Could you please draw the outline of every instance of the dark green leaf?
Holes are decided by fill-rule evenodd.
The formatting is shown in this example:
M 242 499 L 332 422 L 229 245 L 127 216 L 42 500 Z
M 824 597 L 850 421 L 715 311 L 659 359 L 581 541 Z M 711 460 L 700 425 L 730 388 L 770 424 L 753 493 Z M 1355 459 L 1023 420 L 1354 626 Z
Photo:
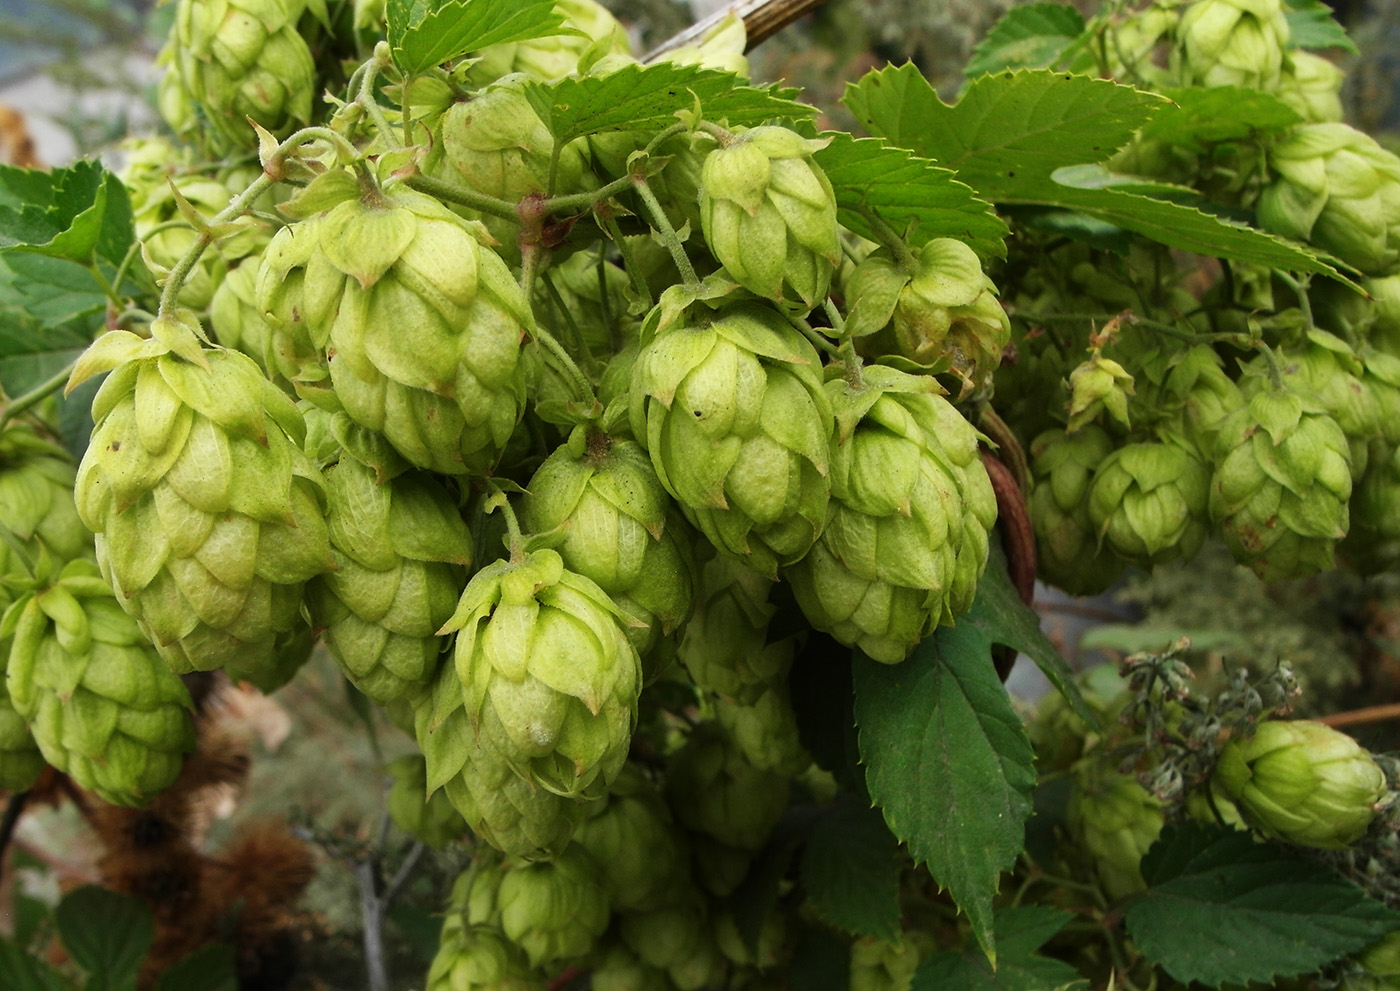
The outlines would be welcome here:
M 1100 162 L 1112 155 L 1167 105 L 1162 97 L 1105 80 L 1045 70 L 1023 70 L 982 76 L 972 81 L 955 107 L 945 104 L 912 65 L 873 71 L 847 89 L 843 102 L 867 128 L 895 144 L 952 169 L 981 196 L 1000 205 L 1037 205 L 1071 209 L 1178 249 L 1281 269 L 1321 273 L 1346 281 L 1326 257 L 1310 248 L 1188 206 L 1116 188 L 1081 189 L 1055 182 L 1053 174 L 1063 167 Z
M 937 953 L 923 961 L 915 975 L 910 991 L 1052 991 L 1056 989 L 1087 986 L 1073 967 L 1061 961 L 1040 956 L 1035 952 L 1070 920 L 1070 913 L 1039 905 L 1001 909 L 996 914 L 995 927 L 998 956 L 995 968 L 974 945 L 961 954 L 950 952 Z
M 792 668 L 789 690 L 801 740 L 819 766 L 833 774 L 843 789 L 865 795 L 864 773 L 860 767 L 854 714 L 850 649 L 827 635 L 812 630 Z
M 41 172 L 0 165 L 0 250 L 23 250 L 85 264 L 97 257 L 118 265 L 134 239 L 129 196 L 120 181 L 95 161 L 82 161 L 69 168 Z
M 1085 33 L 1085 22 L 1078 10 L 1069 4 L 1049 3 L 1035 3 L 1011 8 L 992 28 L 975 49 L 964 71 L 968 78 L 1009 68 L 1039 68 L 1051 66 Z
M 783 880 L 793 863 L 812 826 L 816 813 L 814 806 L 792 806 L 785 811 L 763 850 L 757 855 L 744 880 L 733 894 L 732 901 L 735 923 L 741 937 L 751 953 L 757 953 L 761 932 L 770 914 L 775 910 Z
M 63 985 L 58 974 L 40 960 L 28 954 L 12 941 L 0 935 L 0 987 L 8 991 L 61 991 Z
M 1204 151 L 1207 144 L 1257 137 L 1292 127 L 1303 120 L 1298 113 L 1276 97 L 1251 88 L 1226 86 L 1207 88 L 1172 89 L 1163 92 L 1175 105 L 1162 110 L 1142 128 L 1142 138 L 1152 140 L 1159 140 L 1195 151 Z
M 858 936 L 869 936 L 895 942 L 899 935 L 900 905 L 899 901 L 898 842 L 886 826 L 878 811 L 847 797 L 823 808 L 813 825 L 802 858 L 802 878 L 814 910 L 822 921 Z
M 983 260 L 1005 256 L 1004 240 L 1009 230 L 989 205 L 950 171 L 905 150 L 889 146 L 877 138 L 855 139 L 844 133 L 828 134 L 832 142 L 814 156 L 833 186 L 842 223 L 857 234 L 873 239 L 873 232 L 863 212 L 870 210 L 907 237 L 916 249 L 934 238 L 948 237 L 962 240 L 974 249 Z
M 163 973 L 156 985 L 155 991 L 238 991 L 239 986 L 234 950 L 228 945 L 212 944 L 195 951 Z
M 968 619 L 989 609 L 985 578 L 972 610 L 953 627 L 941 627 L 899 665 L 883 665 L 857 653 L 853 666 L 860 753 L 866 766 L 869 791 L 896 837 L 905 842 L 916 859 L 926 862 L 935 880 L 950 891 L 988 955 L 995 955 L 991 908 L 1001 871 L 1013 865 L 1022 848 L 1035 777 L 1032 752 L 1022 721 L 1015 713 L 990 659 L 992 640 L 979 624 Z
M 1091 727 L 1098 727 L 1097 717 L 1084 701 L 1069 665 L 1041 628 L 1039 615 L 1022 601 L 1010 578 L 1001 546 L 995 543 L 972 607 L 959 621 L 976 627 L 993 643 L 1008 646 L 1031 658 L 1054 687 L 1066 698 L 1074 712 Z
M 386 11 L 388 41 L 395 62 L 404 72 L 413 75 L 487 46 L 575 32 L 564 27 L 564 19 L 555 9 L 553 0 L 388 0 Z
M 135 988 L 136 977 L 141 963 L 153 943 L 153 926 L 150 911 L 139 899 L 90 885 L 75 889 L 66 895 L 55 910 L 55 919 L 63 945 L 75 962 L 89 972 L 89 989 L 108 991 L 124 991 Z
M 442 923 L 440 914 L 428 910 L 421 907 L 405 904 L 395 904 L 389 909 L 387 916 L 405 937 L 425 966 L 430 964 L 436 955 L 439 948 Z
M 41 329 L 53 327 L 86 318 L 95 333 L 107 304 L 106 297 L 88 268 L 72 262 L 31 253 L 9 252 L 0 255 L 0 309 L 18 308 L 22 313 L 22 322 Z
M 1303 49 L 1325 49 L 1334 48 L 1357 54 L 1358 49 L 1345 30 L 1336 20 L 1330 7 L 1321 0 L 1286 0 L 1285 13 L 1290 31 L 1289 47 Z
M 677 111 L 693 111 L 698 101 L 706 119 L 734 126 L 756 125 L 775 117 L 809 118 L 816 110 L 792 99 L 798 90 L 743 85 L 735 74 L 695 65 L 684 66 L 666 62 L 645 66 L 630 64 L 605 76 L 568 77 L 548 83 L 533 81 L 525 83 L 525 96 L 560 145 L 582 135 L 610 131 L 658 131 L 677 123 Z
M 1203 822 L 1167 827 L 1140 862 L 1148 887 L 1127 909 L 1126 926 L 1141 952 L 1182 984 L 1196 981 L 1214 987 L 1311 973 L 1331 961 L 1359 951 L 1400 926 L 1400 914 L 1367 897 L 1361 889 L 1324 866 L 1281 847 L 1256 841 L 1252 834 Z

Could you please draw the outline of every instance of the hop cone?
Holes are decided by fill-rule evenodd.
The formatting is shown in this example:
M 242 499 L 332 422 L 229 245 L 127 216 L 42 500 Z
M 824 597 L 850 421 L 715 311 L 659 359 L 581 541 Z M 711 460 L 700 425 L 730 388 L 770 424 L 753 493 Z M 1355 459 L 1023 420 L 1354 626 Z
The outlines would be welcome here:
M 370 698 L 382 704 L 421 693 L 436 672 L 446 641 L 437 633 L 455 609 L 472 555 L 471 536 L 451 496 L 429 472 L 408 472 L 381 483 L 373 470 L 346 452 L 326 473 L 327 501 L 326 522 L 336 567 L 307 586 L 307 600 L 315 625 L 324 631 L 325 643 L 349 679 Z
M 1088 494 L 1088 515 L 1097 535 L 1118 555 L 1131 563 L 1149 566 L 1182 557 L 1193 558 L 1205 537 L 1209 480 L 1209 468 L 1191 451 L 1175 443 L 1130 443 L 1110 453 L 1097 467 Z
M 694 565 L 692 549 L 693 535 L 664 490 L 645 451 L 633 441 L 612 438 L 580 426 L 541 466 L 530 481 L 521 509 L 521 524 L 530 532 L 558 531 L 561 539 L 555 546 L 566 568 L 595 582 L 636 625 L 625 628 L 630 640 L 644 660 L 659 640 L 675 631 L 691 612 Z
M 184 312 L 154 321 L 149 342 L 122 330 L 107 333 L 81 358 L 74 380 L 113 368 L 93 402 L 95 429 L 79 470 L 75 497 L 83 522 L 97 534 L 98 561 L 121 602 L 177 673 L 225 667 L 270 689 L 285 679 L 281 655 L 307 629 L 300 613 L 303 584 L 332 565 L 324 518 L 324 481 L 299 447 L 304 431 L 302 416 L 289 399 L 266 380 L 250 358 L 229 350 L 201 351 L 192 316 Z
M 768 601 L 776 583 L 727 555 L 713 555 L 699 571 L 696 611 L 684 628 L 677 656 L 698 688 L 745 704 L 755 702 L 772 683 L 785 682 L 796 649 L 793 638 L 768 639 L 769 622 L 778 609 Z
M 733 742 L 718 728 L 706 724 L 692 732 L 684 746 L 673 755 L 667 769 L 665 792 L 678 821 L 689 830 L 707 834 L 725 845 L 745 850 L 757 850 L 762 846 L 787 805 L 788 779 L 784 776 L 760 770 L 749 763 Z
M 778 302 L 798 303 L 810 310 L 826 296 L 840 252 L 834 193 L 826 176 L 810 157 L 827 142 L 805 138 L 783 127 L 761 126 L 741 134 L 729 144 L 710 153 L 703 162 L 701 186 L 701 220 L 705 240 L 712 254 L 736 281 L 759 296 Z
M 427 791 L 427 770 L 425 758 L 418 754 L 409 754 L 390 763 L 387 768 L 393 780 L 386 802 L 387 809 L 396 826 L 433 849 L 443 849 L 465 836 L 468 826 L 441 790 L 429 795 Z
M 928 242 L 916 253 L 914 273 L 905 272 L 885 248 L 875 251 L 856 268 L 846 283 L 846 293 L 852 304 L 847 329 L 856 336 L 879 333 L 864 349 L 879 353 L 898 354 L 926 366 L 945 360 L 962 383 L 962 394 L 986 391 L 1010 338 L 1010 321 L 996 297 L 996 287 L 984 273 L 977 255 L 964 242 L 942 237 Z
M 1377 445 L 1378 451 L 1354 486 L 1348 510 L 1350 527 L 1341 547 L 1348 565 L 1363 574 L 1375 574 L 1394 568 L 1400 561 L 1400 515 L 1395 512 L 1400 503 L 1400 449 L 1390 449 Z
M 8 691 L 15 711 L 29 722 L 45 760 L 112 804 L 135 805 L 144 803 L 174 780 L 194 742 L 188 692 L 121 607 L 91 561 L 79 560 L 68 563 L 52 584 L 19 599 L 10 607 L 0 628 L 0 638 L 12 637 L 7 668 Z
M 510 863 L 501 876 L 497 896 L 497 908 L 503 933 L 510 941 L 523 949 L 532 967 L 542 968 L 588 954 L 608 926 L 611 916 L 611 906 L 599 866 L 585 850 L 576 845 L 571 845 L 551 861 Z
M 1219 355 L 1209 345 L 1198 345 L 1181 354 L 1167 373 L 1163 388 L 1165 405 L 1178 404 L 1173 425 L 1174 432 L 1185 439 L 1193 450 L 1209 461 L 1213 454 L 1220 428 L 1226 417 L 1244 404 L 1244 398 L 1238 385 L 1224 373 Z
M 633 369 L 630 412 L 633 435 L 643 439 L 659 479 L 687 516 L 716 547 L 738 557 L 760 572 L 776 578 L 778 566 L 799 560 L 813 545 L 825 520 L 829 489 L 827 475 L 832 412 L 821 382 L 820 362 L 813 346 L 774 311 L 761 305 L 743 304 L 726 309 L 707 321 L 665 328 L 645 345 Z
M 1300 49 L 1289 52 L 1283 67 L 1277 96 L 1310 123 L 1329 123 L 1340 122 L 1344 115 L 1340 94 L 1344 79 L 1343 71 L 1326 58 Z
M 988 553 L 988 532 L 996 517 L 996 500 L 978 454 L 975 430 L 948 402 L 931 392 L 932 380 L 873 365 L 863 370 L 864 386 L 857 390 L 836 379 L 826 386 L 836 412 L 838 435 L 832 450 L 832 496 L 823 533 L 810 553 L 786 571 L 800 606 L 813 626 L 885 663 L 899 663 L 936 625 L 949 623 L 969 607 Z
M 577 800 L 554 794 L 517 773 L 510 758 L 494 750 L 487 739 L 479 738 L 463 702 L 463 686 L 452 665 L 444 665 L 433 683 L 431 698 L 419 701 L 414 714 L 415 737 L 426 761 L 428 796 L 441 789 L 477 837 L 506 854 L 528 858 L 554 856 L 566 846 L 585 809 Z
M 1365 471 L 1368 458 L 1368 442 L 1381 436 L 1383 427 L 1377 393 L 1363 382 L 1364 366 L 1353 350 L 1342 340 L 1322 331 L 1313 331 L 1306 347 L 1281 353 L 1281 373 L 1286 384 L 1295 391 L 1317 401 L 1348 438 L 1353 476 L 1361 476 Z
M 649 966 L 633 951 L 624 944 L 619 943 L 606 949 L 591 971 L 591 991 L 670 991 L 674 987 L 659 969 Z
M 812 758 L 801 742 L 797 719 L 786 680 L 768 686 L 753 702 L 745 704 L 721 698 L 714 701 L 716 720 L 745 759 L 757 769 L 792 776 L 799 775 L 812 764 Z
M 0 527 L 35 550 L 37 542 L 62 562 L 86 555 L 91 547 L 91 534 L 79 517 L 74 500 L 75 469 L 70 456 L 60 447 L 44 439 L 24 421 L 13 421 L 0 431 L 0 506 L 4 507 Z M 8 561 L 11 550 L 6 546 L 0 549 L 0 558 Z M 0 589 L 0 608 L 5 604 L 4 592 Z
M 1300 126 L 1272 149 L 1268 164 L 1278 178 L 1261 192 L 1257 206 L 1259 225 L 1278 234 L 1311 242 L 1371 276 L 1393 275 L 1400 266 L 1400 158 L 1382 148 L 1373 138 L 1343 123 L 1325 123 Z
M 1071 435 L 1057 428 L 1038 435 L 1030 445 L 1031 470 L 1034 481 L 1028 508 L 1036 539 L 1038 573 L 1046 581 L 1074 595 L 1097 595 L 1113 584 L 1125 569 L 1122 559 L 1102 550 L 1088 509 L 1088 495 L 1097 469 L 1113 450 L 1112 440 L 1103 428 L 1091 423 Z
M 657 789 L 638 768 L 628 763 L 617 778 L 605 800 L 586 805 L 586 818 L 577 826 L 572 842 L 590 855 L 595 863 L 607 867 L 600 880 L 615 910 L 644 911 L 666 905 L 674 896 L 674 891 L 689 880 L 689 852 L 684 833 L 675 824 Z
M 1247 820 L 1267 835 L 1291 843 L 1323 849 L 1343 849 L 1362 837 L 1370 826 L 1386 788 L 1385 775 L 1369 754 L 1348 736 L 1319 722 L 1303 721 L 1263 721 L 1250 739 L 1232 738 L 1222 749 L 1212 784 L 1232 800 Z
M 274 349 L 273 332 L 258 305 L 256 291 L 259 272 L 259 258 L 252 258 L 229 270 L 214 292 L 209 305 L 210 321 L 217 343 L 242 352 L 252 357 L 269 376 L 279 376 L 279 366 Z
M 921 933 L 907 932 L 896 942 L 888 942 L 868 936 L 857 939 L 851 945 L 851 958 L 850 991 L 910 991 L 921 957 Z
M 706 902 L 697 892 L 691 891 L 681 895 L 674 906 L 643 913 L 621 913 L 620 933 L 624 941 L 646 964 L 664 971 L 679 991 L 698 991 L 704 987 L 721 986 L 727 968 L 706 919 Z
M 311 52 L 297 25 L 308 10 L 324 21 L 326 14 L 321 0 L 182 0 L 177 4 L 170 39 L 161 57 L 178 83 L 168 83 L 202 110 L 204 119 L 228 144 L 245 146 L 253 143 L 248 117 L 282 138 L 310 120 L 317 79 Z M 183 116 L 170 122 L 180 130 L 196 128 L 197 120 Z
M 1274 391 L 1266 387 L 1255 390 L 1246 405 L 1229 416 L 1222 426 L 1216 447 L 1216 468 L 1210 482 L 1209 513 L 1235 557 L 1266 581 L 1298 577 L 1333 568 L 1334 547 L 1348 530 L 1348 503 L 1352 489 L 1348 442 L 1341 429 L 1316 401 L 1295 391 Z
M 1164 820 L 1161 804 L 1134 778 L 1117 772 L 1100 759 L 1091 759 L 1080 764 L 1075 773 L 1075 789 L 1070 799 L 1067 813 L 1070 830 L 1084 850 L 1092 857 L 1103 889 L 1112 898 L 1121 898 L 1146 888 L 1139 868 L 1142 857 L 1160 833 Z
M 0 623 L 0 791 L 23 791 L 34 783 L 46 764 L 25 719 L 15 708 L 10 698 L 5 678 L 12 640 Z M 14 600 L 11 583 L 20 588 L 30 576 L 7 541 L 0 538 L 0 618 Z
M 1177 46 L 1173 54 L 1173 63 L 1182 81 L 1208 87 L 1235 86 L 1271 92 L 1278 88 L 1290 31 L 1280 0 L 1197 0 L 1183 10 L 1176 30 Z
M 347 199 L 321 214 L 280 231 L 266 250 L 258 285 L 259 303 L 277 328 L 282 375 L 294 380 L 316 373 L 304 367 L 309 347 L 329 355 L 329 374 L 335 395 L 353 421 L 381 434 L 413 465 L 446 474 L 485 473 L 491 469 L 513 432 L 525 398 L 520 344 L 531 318 L 526 300 L 502 260 L 482 244 L 482 231 L 430 198 L 399 188 L 369 200 Z
M 597 796 L 621 768 L 636 724 L 641 675 L 640 661 L 621 624 L 621 612 L 594 582 L 566 569 L 558 552 L 539 549 L 516 560 L 495 562 L 475 574 L 463 592 L 457 609 L 442 631 L 456 631 L 455 662 L 467 716 L 481 740 L 536 786 L 567 797 Z
M 430 967 L 427 979 L 427 991 L 545 991 L 549 982 L 543 975 L 531 969 L 523 951 L 506 938 L 496 927 L 465 924 L 460 912 L 451 912 L 446 916 L 441 933 L 439 947 Z
M 511 73 L 523 73 L 532 78 L 546 81 L 560 78 L 576 71 L 581 57 L 586 53 L 605 56 L 611 53 L 624 54 L 629 51 L 627 32 L 605 7 L 593 0 L 555 0 L 555 11 L 563 16 L 565 26 L 580 33 L 574 34 L 559 34 L 517 42 L 491 45 L 474 54 L 479 60 L 469 69 L 469 80 L 486 83 Z

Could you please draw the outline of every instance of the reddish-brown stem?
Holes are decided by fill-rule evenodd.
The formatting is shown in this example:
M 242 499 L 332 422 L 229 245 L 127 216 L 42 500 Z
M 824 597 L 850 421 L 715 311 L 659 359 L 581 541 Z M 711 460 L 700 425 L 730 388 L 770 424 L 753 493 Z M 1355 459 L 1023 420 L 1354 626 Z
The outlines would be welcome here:
M 1360 725 L 1394 719 L 1400 719 L 1400 703 L 1391 703 L 1342 712 L 1320 717 L 1316 720 L 1334 728 Z
M 998 522 L 1007 559 L 1009 574 L 1021 600 L 1029 607 L 1033 602 L 1036 565 L 1034 533 L 1030 521 L 1024 494 L 1010 470 L 993 453 L 983 450 L 981 454 L 997 500 Z M 1008 676 L 1016 656 L 1015 649 L 999 646 L 994 651 L 994 661 L 998 675 L 1004 681 Z

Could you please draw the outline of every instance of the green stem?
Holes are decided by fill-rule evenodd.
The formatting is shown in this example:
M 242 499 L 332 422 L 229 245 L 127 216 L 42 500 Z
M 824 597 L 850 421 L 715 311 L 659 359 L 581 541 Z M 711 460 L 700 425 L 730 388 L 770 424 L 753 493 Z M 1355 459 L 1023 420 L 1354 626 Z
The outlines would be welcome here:
M 1289 274 L 1281 270 L 1275 270 L 1274 274 L 1280 281 L 1294 292 L 1305 319 L 1305 327 L 1307 331 L 1313 330 L 1315 326 L 1309 294 L 1310 277 L 1305 276 L 1301 279 L 1296 279 Z
M 120 288 L 126 277 L 128 271 L 140 251 L 141 241 L 134 241 L 128 249 L 117 269 L 113 279 L 113 286 L 119 292 Z
M 606 266 L 606 244 L 600 240 L 598 247 L 598 258 L 595 266 L 600 305 L 602 309 L 605 325 L 610 329 L 610 337 L 614 336 L 617 326 L 617 322 L 612 310 L 612 301 L 608 286 Z M 580 333 L 579 338 L 580 347 L 582 345 L 582 337 Z
M 790 324 L 800 332 L 820 350 L 830 356 L 837 358 L 843 358 L 843 353 L 841 349 L 809 324 L 805 319 L 794 314 L 786 314 L 787 318 Z
M 727 147 L 736 140 L 736 135 L 732 132 L 710 121 L 700 120 L 697 125 L 697 128 L 706 132 L 717 138 L 720 142 L 722 146 Z
M 423 175 L 416 175 L 406 180 L 408 186 L 420 192 L 424 192 L 441 200 L 465 206 L 505 219 L 518 222 L 519 218 L 514 205 L 504 200 L 457 185 Z
M 571 345 L 573 353 L 586 354 L 586 347 L 581 329 L 563 298 L 550 272 L 545 272 L 542 278 L 544 286 L 552 304 L 561 316 L 563 324 L 568 328 L 570 339 L 566 346 L 566 351 Z
M 1281 364 L 1273 349 L 1261 340 L 1256 343 L 1256 347 L 1265 357 L 1269 372 L 1270 380 L 1275 389 L 1282 391 L 1286 389 L 1285 380 Z
M 499 505 L 506 522 L 508 533 L 508 546 L 511 563 L 521 563 L 525 560 L 524 539 L 518 519 L 510 504 L 508 494 L 493 481 L 488 479 L 487 484 L 492 492 L 499 496 Z
M 535 341 L 545 347 L 559 363 L 584 406 L 592 409 L 598 406 L 596 395 L 589 380 L 566 350 L 553 335 L 542 327 L 535 326 L 530 332 Z
M 76 364 L 75 360 L 35 388 L 10 402 L 0 413 L 0 429 L 21 413 L 33 407 L 64 385 L 71 375 Z
M 858 211 L 869 223 L 876 240 L 891 251 L 901 272 L 910 275 L 918 274 L 918 262 L 908 244 L 898 232 L 874 211 L 868 208 L 862 208 Z
M 567 214 L 585 210 L 618 194 L 629 188 L 633 181 L 629 175 L 608 183 L 594 191 L 550 197 L 543 202 L 542 209 L 550 214 Z
M 679 238 L 655 195 L 644 178 L 634 176 L 632 181 L 638 193 L 651 216 L 653 227 L 661 236 L 663 242 L 677 267 L 686 288 L 692 291 L 698 290 L 701 284 Z
M 383 65 L 377 46 L 374 56 L 362 66 L 363 71 L 355 102 L 364 109 L 380 135 L 388 144 L 391 149 L 403 148 L 403 144 L 388 122 L 382 108 L 374 97 L 373 86 Z

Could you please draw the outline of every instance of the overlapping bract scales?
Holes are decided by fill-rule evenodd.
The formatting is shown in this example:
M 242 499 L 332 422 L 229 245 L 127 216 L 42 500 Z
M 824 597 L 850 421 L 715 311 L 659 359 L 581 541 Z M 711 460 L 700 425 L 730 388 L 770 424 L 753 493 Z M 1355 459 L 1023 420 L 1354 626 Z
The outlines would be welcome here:
M 977 435 L 970 425 L 937 391 L 933 381 L 877 365 L 864 369 L 864 386 L 856 390 L 840 379 L 828 383 L 827 391 L 837 412 L 838 434 L 832 457 L 832 497 L 823 534 L 809 554 L 786 571 L 798 601 L 813 626 L 887 664 L 901 661 L 935 626 L 951 622 L 970 605 L 988 553 L 988 532 L 996 518 L 996 501 L 977 449 Z
M 310 651 L 309 629 L 300 612 L 304 582 L 333 565 L 324 518 L 324 481 L 299 446 L 304 432 L 302 416 L 289 399 L 266 380 L 251 359 L 234 351 L 200 349 L 191 316 L 184 314 L 157 319 L 149 342 L 126 332 L 111 332 L 91 349 L 79 373 L 114 367 L 94 401 L 95 431 L 79 470 L 75 496 L 82 519 L 97 535 L 98 561 L 120 600 L 177 673 L 227 667 L 231 674 L 273 688 L 291 676 L 287 667 Z
M 447 644 L 438 631 L 454 611 L 472 558 L 471 537 L 453 499 L 436 477 L 426 472 L 411 471 L 383 480 L 346 450 L 337 463 L 326 470 L 327 500 L 326 523 L 336 567 L 307 585 L 307 604 L 329 650 L 355 686 L 380 704 L 421 695 L 436 672 Z
M 689 322 L 666 327 L 645 344 L 633 370 L 630 412 L 633 434 L 644 441 L 659 479 L 687 516 L 715 546 L 774 578 L 779 566 L 799 560 L 815 542 L 825 519 L 829 487 L 827 475 L 832 418 L 830 403 L 822 388 L 820 362 L 813 346 L 770 307 L 741 303 L 704 318 L 692 313 Z
M 317 381 L 321 360 L 327 361 L 335 399 L 355 423 L 383 434 L 408 463 L 445 474 L 485 473 L 491 469 L 515 429 L 526 396 L 519 351 L 531 318 L 527 301 L 504 263 L 483 242 L 484 232 L 429 197 L 399 187 L 361 199 L 351 178 L 348 197 L 324 212 L 280 231 L 266 251 L 258 285 L 258 303 L 274 324 L 280 372 L 291 380 Z
M 90 553 L 92 544 L 91 534 L 78 515 L 73 494 L 76 472 L 72 458 L 62 448 L 41 436 L 34 427 L 23 421 L 14 421 L 0 430 L 0 506 L 4 506 L 0 526 L 36 554 L 41 546 L 61 562 Z M 0 556 L 13 553 L 8 547 L 0 551 Z
M 194 741 L 190 698 L 180 679 L 171 672 L 131 618 L 122 610 L 94 563 L 79 559 L 66 565 L 54 581 L 16 600 L 0 623 L 0 639 L 11 638 L 5 679 L 14 710 L 28 722 L 45 760 L 109 802 L 124 805 L 142 804 L 173 781 Z

